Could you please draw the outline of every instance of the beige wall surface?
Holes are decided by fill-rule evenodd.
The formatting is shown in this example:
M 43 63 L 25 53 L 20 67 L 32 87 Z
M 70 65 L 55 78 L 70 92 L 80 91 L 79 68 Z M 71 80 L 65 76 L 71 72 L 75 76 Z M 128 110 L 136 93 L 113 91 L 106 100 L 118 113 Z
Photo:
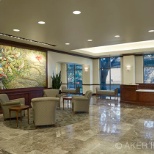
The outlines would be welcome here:
M 138 83 L 143 83 L 143 56 L 136 56 L 135 59 L 135 64 L 136 68 L 135 75 L 135 82 Z
M 100 87 L 100 85 L 97 85 L 97 84 L 100 84 L 100 64 L 99 64 L 99 59 L 95 59 L 93 60 L 93 83 L 94 85 L 93 85 L 93 92 L 96 93 L 96 87 Z M 96 84 L 96 85 L 95 85 Z

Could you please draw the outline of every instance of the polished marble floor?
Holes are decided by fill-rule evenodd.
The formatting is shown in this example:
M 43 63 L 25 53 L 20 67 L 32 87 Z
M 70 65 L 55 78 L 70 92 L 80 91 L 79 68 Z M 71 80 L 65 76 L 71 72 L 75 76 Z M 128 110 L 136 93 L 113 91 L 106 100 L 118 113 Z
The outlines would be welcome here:
M 91 100 L 89 115 L 87 118 L 82 121 L 75 123 L 71 125 L 59 127 L 52 127 L 38 128 L 34 130 L 26 130 L 9 128 L 4 125 L 3 121 L 0 122 L 0 154 L 139 154 L 154 154 L 154 108 L 141 107 L 124 104 L 120 104 L 119 101 L 111 100 L 96 100 L 94 96 Z

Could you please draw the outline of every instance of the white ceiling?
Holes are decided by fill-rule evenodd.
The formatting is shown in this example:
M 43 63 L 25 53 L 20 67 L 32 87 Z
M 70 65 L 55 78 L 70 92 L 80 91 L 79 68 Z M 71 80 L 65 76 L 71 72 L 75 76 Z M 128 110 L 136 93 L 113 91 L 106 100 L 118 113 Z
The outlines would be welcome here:
M 154 51 L 154 41 L 150 47 L 148 46 L 139 49 L 130 47 L 128 51 L 125 46 L 124 50 L 120 45 L 119 48 L 122 49 L 118 51 L 116 46 L 116 51 L 114 51 L 115 47 L 114 45 L 126 43 L 126 45 L 131 46 L 128 43 L 135 42 L 150 40 L 154 40 L 154 33 L 149 33 L 148 31 L 154 28 L 154 0 L 0 0 L 0 33 L 8 34 L 5 36 L 0 34 L 0 38 L 3 39 L 35 45 L 57 50 L 68 52 L 72 54 L 76 54 L 85 55 L 92 57 L 97 57 L 111 55 L 127 54 L 132 52 L 145 53 L 150 51 Z M 7 35 L 11 35 L 35 41 L 47 43 L 52 45 L 56 45 L 55 47 L 51 46 L 19 39 L 12 37 L 8 37 Z M 78 15 L 74 15 L 72 12 L 76 10 L 80 10 L 82 14 Z M 37 22 L 41 20 L 45 21 L 47 23 L 44 25 L 39 25 Z M 13 29 L 15 28 L 20 29 L 20 32 L 14 32 Z M 120 38 L 115 38 L 114 35 L 120 35 Z M 98 48 L 93 48 L 94 50 L 88 48 L 92 47 L 100 47 Z M 87 39 L 92 39 L 92 42 L 88 42 Z M 68 41 L 70 45 L 65 45 Z M 96 50 L 100 51 L 95 53 Z

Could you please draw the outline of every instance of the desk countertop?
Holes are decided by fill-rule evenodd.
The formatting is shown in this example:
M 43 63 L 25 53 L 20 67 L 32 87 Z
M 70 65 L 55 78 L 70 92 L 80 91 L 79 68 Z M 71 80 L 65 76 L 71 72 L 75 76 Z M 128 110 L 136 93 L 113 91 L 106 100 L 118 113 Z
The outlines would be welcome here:
M 136 90 L 136 92 L 154 92 L 154 90 L 152 89 L 140 89 Z

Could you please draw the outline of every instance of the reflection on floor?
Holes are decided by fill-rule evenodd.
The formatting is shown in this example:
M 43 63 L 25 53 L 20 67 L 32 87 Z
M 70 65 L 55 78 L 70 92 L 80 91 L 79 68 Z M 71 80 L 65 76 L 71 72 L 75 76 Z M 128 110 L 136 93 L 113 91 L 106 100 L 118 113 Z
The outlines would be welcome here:
M 34 130 L 13 129 L 5 126 L 2 120 L 0 122 L 0 153 L 11 154 L 71 154 L 122 154 L 126 153 L 129 154 L 139 154 L 153 153 L 154 149 L 154 108 L 149 108 L 129 105 L 125 104 L 121 104 L 117 101 L 113 100 L 98 100 L 97 103 L 94 96 L 91 101 L 90 108 L 89 116 L 84 120 L 74 124 L 55 128 L 53 127 L 38 128 Z

